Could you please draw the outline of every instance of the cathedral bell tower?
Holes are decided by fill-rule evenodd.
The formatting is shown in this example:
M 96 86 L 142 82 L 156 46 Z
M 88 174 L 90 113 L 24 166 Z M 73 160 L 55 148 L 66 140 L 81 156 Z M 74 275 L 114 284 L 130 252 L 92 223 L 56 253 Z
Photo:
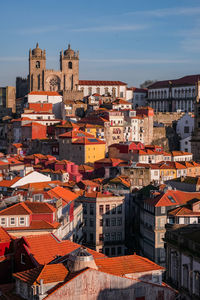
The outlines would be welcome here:
M 200 161 L 200 83 L 199 78 L 196 84 L 196 101 L 194 104 L 194 129 L 191 140 L 191 150 L 193 154 L 193 159 L 196 161 Z
M 60 69 L 62 73 L 63 79 L 63 90 L 66 91 L 76 91 L 78 87 L 79 81 L 79 53 L 78 51 L 76 52 L 70 48 L 70 43 L 68 46 L 68 49 L 63 52 L 63 50 L 61 51 L 60 56 Z
M 30 48 L 29 53 L 29 75 L 28 79 L 29 85 L 29 92 L 34 91 L 43 91 L 44 89 L 44 73 L 46 69 L 46 54 L 45 50 L 41 50 L 39 47 L 38 42 L 36 45 L 36 48 L 32 50 Z

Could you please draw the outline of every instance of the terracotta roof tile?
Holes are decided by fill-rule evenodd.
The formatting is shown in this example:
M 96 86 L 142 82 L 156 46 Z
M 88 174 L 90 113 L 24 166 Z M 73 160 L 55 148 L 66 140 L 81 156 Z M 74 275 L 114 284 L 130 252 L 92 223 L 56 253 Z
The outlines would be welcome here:
M 70 253 L 76 249 L 80 247 L 81 246 L 68 240 L 65 240 L 61 241 L 52 234 L 46 234 L 42 235 L 27 236 L 24 241 L 27 241 L 28 247 L 30 254 L 34 255 L 35 260 L 40 264 L 45 265 L 43 264 L 47 264 L 53 260 L 58 256 L 64 256 Z M 106 256 L 102 254 L 88 248 L 87 247 L 88 252 L 92 254 L 93 255 L 95 260 L 101 258 Z
M 30 285 L 35 285 L 40 284 L 40 279 L 43 279 L 43 283 L 46 284 L 56 282 L 63 282 L 68 274 L 68 270 L 66 268 L 63 264 L 51 264 L 49 265 L 39 266 L 39 267 L 25 271 L 16 273 L 13 274 L 14 277 L 19 279 L 24 282 L 28 283 Z
M 34 202 L 24 201 L 26 202 L 21 202 L 12 206 L 9 207 L 1 211 L 0 210 L 0 215 L 30 215 L 36 213 L 51 213 L 56 211 L 56 209 L 51 205 L 45 202 Z
M 56 96 L 61 96 L 58 92 L 50 91 L 33 91 L 28 94 L 29 95 L 41 95 Z
M 68 189 L 61 187 L 60 188 L 59 186 L 54 188 L 49 191 L 48 190 L 48 194 L 52 197 L 56 197 L 54 198 L 60 199 L 61 197 L 63 205 L 64 206 L 77 198 L 78 198 L 78 195 L 72 192 Z
M 22 178 L 20 177 L 15 177 L 14 179 L 10 180 L 4 180 L 0 181 L 0 187 L 10 187 L 19 180 Z
M 55 222 L 51 223 L 47 221 L 43 220 L 33 220 L 35 221 L 31 221 L 30 226 L 25 227 L 7 227 L 6 230 L 10 232 L 15 231 L 29 231 L 27 230 L 35 231 L 33 230 L 38 231 L 43 230 L 56 229 L 60 227 L 60 223 L 59 222 Z
M 2 227 L 0 227 L 0 244 L 5 242 L 9 242 L 13 239 L 12 238 L 9 234 L 10 233 L 7 233 L 6 229 L 5 229 Z
M 179 207 L 174 209 L 169 212 L 168 213 L 169 216 L 186 216 L 184 217 L 191 216 L 200 216 L 200 212 L 192 211 L 192 209 L 191 208 L 186 206 L 181 206 L 183 207 Z
M 20 202 L 22 203 L 14 204 L 13 206 L 3 209 L 5 210 L 0 211 L 0 216 L 5 215 L 31 215 L 32 213 L 32 211 L 26 206 L 24 202 Z
M 105 81 L 88 80 L 79 80 L 79 85 L 84 85 L 99 86 L 103 85 L 104 86 L 108 86 L 123 85 L 127 85 L 126 83 L 119 81 L 107 81 L 103 80 Z
M 160 193 L 160 195 L 156 196 L 156 197 L 145 200 L 145 202 L 153 206 L 157 207 L 164 206 L 168 206 L 183 205 L 187 203 L 190 200 L 194 198 L 200 199 L 200 192 L 186 192 L 175 190 L 169 190 L 165 193 Z
M 136 273 L 153 271 L 160 270 L 164 270 L 164 268 L 145 258 L 137 255 L 127 255 L 129 256 L 124 256 L 108 258 L 99 259 L 95 262 L 99 268 L 99 270 L 110 274 L 122 276 L 123 275 Z

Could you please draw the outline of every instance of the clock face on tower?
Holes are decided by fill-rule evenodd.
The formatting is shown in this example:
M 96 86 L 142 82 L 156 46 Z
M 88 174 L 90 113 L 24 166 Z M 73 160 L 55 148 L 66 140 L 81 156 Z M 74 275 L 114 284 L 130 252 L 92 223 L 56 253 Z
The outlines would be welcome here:
M 40 68 L 40 62 L 38 61 L 36 61 L 36 68 Z

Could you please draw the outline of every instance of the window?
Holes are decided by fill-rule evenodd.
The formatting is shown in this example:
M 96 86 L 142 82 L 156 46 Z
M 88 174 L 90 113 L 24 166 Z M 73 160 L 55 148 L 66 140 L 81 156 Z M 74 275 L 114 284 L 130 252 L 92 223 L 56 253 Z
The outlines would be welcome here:
M 94 205 L 92 204 L 90 204 L 90 215 L 94 215 Z
M 90 227 L 93 227 L 94 225 L 94 219 L 92 218 L 90 218 L 90 222 L 88 223 L 90 223 Z
M 20 220 L 19 221 L 20 225 L 24 225 L 25 223 L 25 218 L 24 217 L 20 217 Z
M 6 224 L 6 219 L 5 218 L 1 218 L 1 224 L 2 226 Z
M 111 224 L 112 226 L 116 226 L 116 218 L 112 218 L 111 220 Z
M 40 61 L 36 61 L 36 68 L 40 68 Z
M 87 214 L 87 204 L 85 203 L 83 203 L 83 214 Z
M 68 69 L 72 69 L 72 62 L 68 62 Z
M 100 219 L 99 222 L 99 226 L 101 226 L 102 228 L 103 224 L 103 219 Z
M 110 252 L 110 249 L 109 248 L 105 248 L 105 255 L 108 256 L 109 256 Z
M 163 206 L 161 208 L 161 214 L 165 214 L 166 210 L 166 208 L 167 207 Z
M 103 205 L 99 205 L 99 214 L 102 215 L 103 215 L 104 209 Z
M 122 240 L 122 232 L 117 232 L 117 240 L 120 241 Z
M 183 287 L 187 289 L 188 289 L 188 281 L 189 275 L 188 272 L 189 274 L 188 266 L 187 265 L 183 265 Z
M 112 247 L 111 250 L 111 255 L 115 255 L 116 253 L 116 251 L 114 247 Z
M 121 255 L 122 253 L 122 248 L 120 247 L 118 247 L 117 250 L 118 255 Z
M 189 133 L 189 126 L 184 126 L 184 133 Z
M 94 240 L 94 236 L 93 233 L 90 233 L 90 241 L 93 241 Z
M 111 235 L 111 240 L 114 241 L 116 240 L 116 232 L 112 232 Z
M 195 295 L 196 295 L 200 296 L 200 273 L 197 271 L 195 271 L 194 274 L 194 279 L 195 291 Z
M 118 205 L 120 206 L 117 206 L 117 213 L 120 214 L 122 213 L 122 205 Z
M 21 253 L 21 264 L 25 264 L 25 254 Z
M 106 214 L 110 214 L 110 205 L 106 205 Z
M 103 234 L 99 234 L 99 241 L 103 241 Z
M 185 217 L 184 220 L 184 224 L 190 224 L 190 217 Z
M 122 218 L 117 218 L 117 226 L 121 226 L 122 224 Z
M 110 219 L 106 218 L 106 227 L 110 227 Z
M 10 225 L 15 225 L 15 218 L 11 217 L 10 220 Z
M 105 241 L 110 241 L 110 233 L 105 233 L 104 237 L 105 235 Z
M 112 205 L 112 210 L 111 208 L 112 214 L 116 214 L 116 205 L 114 205 L 116 204 Z

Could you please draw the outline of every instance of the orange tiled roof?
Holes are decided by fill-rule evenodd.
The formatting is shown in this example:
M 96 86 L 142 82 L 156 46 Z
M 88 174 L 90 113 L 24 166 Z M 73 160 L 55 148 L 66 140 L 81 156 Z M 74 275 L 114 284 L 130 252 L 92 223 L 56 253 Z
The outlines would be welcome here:
M 28 94 L 30 95 L 41 95 L 56 96 L 61 96 L 58 92 L 52 91 L 33 91 Z
M 74 129 L 70 131 L 63 134 L 59 135 L 59 137 L 64 138 L 78 138 L 82 137 L 95 138 L 94 136 L 84 131 L 77 129 L 79 128 L 74 128 Z
M 46 284 L 56 282 L 60 282 L 64 281 L 68 273 L 68 271 L 64 265 L 62 264 L 52 264 L 48 265 L 40 266 L 39 267 L 25 271 L 16 273 L 13 274 L 14 277 L 19 279 L 24 282 L 25 282 L 29 285 L 35 285 L 40 284 L 40 279 L 43 279 L 43 283 Z
M 17 227 L 7 227 L 6 230 L 9 231 L 22 231 L 26 230 L 26 231 L 30 230 L 33 231 L 48 230 L 52 229 L 51 230 L 59 228 L 61 224 L 59 222 L 55 222 L 51 223 L 47 221 L 43 220 L 33 220 L 35 221 L 31 221 L 30 226 L 26 226 L 22 227 L 23 226 Z
M 22 178 L 20 177 L 15 177 L 14 179 L 10 180 L 4 180 L 0 181 L 0 187 L 10 187 L 20 179 Z
M 191 211 L 193 210 L 191 208 L 186 206 L 181 206 L 183 207 L 179 207 L 174 209 L 169 212 L 168 211 L 168 215 L 173 216 L 200 216 L 200 212 Z
M 79 85 L 84 85 L 99 86 L 103 85 L 104 86 L 108 86 L 123 85 L 127 85 L 126 83 L 119 81 L 107 81 L 103 80 L 105 81 L 88 80 L 79 80 Z
M 2 227 L 0 227 L 0 245 L 1 243 L 10 242 L 12 239 L 8 232 Z
M 22 146 L 22 144 L 20 143 L 13 143 L 12 145 L 17 148 L 21 148 Z
M 153 271 L 160 270 L 164 270 L 164 268 L 156 264 L 148 259 L 134 254 L 134 255 L 123 256 L 117 257 L 108 257 L 100 259 L 97 260 L 96 263 L 99 268 L 99 270 L 110 274 L 121 276 L 128 274 Z
M 145 202 L 153 206 L 157 207 L 164 206 L 168 206 L 183 205 L 187 203 L 190 200 L 194 198 L 200 199 L 200 192 L 187 192 L 175 190 L 168 190 L 166 193 L 162 193 L 154 198 L 152 198 L 145 200 Z
M 42 234 L 44 235 L 40 235 L 28 236 L 24 238 L 24 239 L 28 246 L 28 250 L 30 254 L 34 256 L 35 260 L 40 264 L 45 265 L 43 264 L 47 264 L 56 258 L 56 256 L 63 256 L 68 254 L 80 247 L 81 246 L 69 240 L 65 240 L 61 241 L 52 234 Z M 95 260 L 99 259 L 100 258 L 105 257 L 105 255 L 97 252 L 88 248 L 87 247 L 87 251 L 93 255 Z
M 172 156 L 179 156 L 192 155 L 192 153 L 181 151 L 171 151 Z
M 61 181 L 57 180 L 53 181 L 43 182 L 32 183 L 26 184 L 22 186 L 20 186 L 20 189 L 35 191 L 42 191 L 46 188 L 52 189 L 54 187 L 58 185 L 63 185 L 63 183 Z M 1 187 L 1 183 L 0 185 Z
M 20 202 L 22 203 L 14 204 L 13 206 L 6 208 L 1 211 L 0 212 L 0 216 L 5 215 L 28 215 L 32 214 L 32 211 L 26 206 L 24 202 Z
M 26 206 L 30 209 L 32 213 L 51 213 L 56 211 L 55 207 L 50 204 L 46 202 L 34 202 L 26 201 L 24 202 Z
M 56 197 L 54 198 L 60 199 L 61 197 L 62 201 L 63 206 L 64 206 L 77 198 L 78 198 L 78 195 L 72 192 L 68 189 L 61 187 L 60 188 L 59 186 L 54 188 L 49 191 L 48 190 L 48 194 L 52 197 Z
M 29 215 L 33 213 L 51 213 L 56 211 L 56 209 L 51 205 L 45 202 L 34 202 L 24 201 L 26 202 L 21 202 L 19 203 L 4 209 L 5 210 L 0 211 L 0 215 Z
M 119 98 L 115 100 L 111 103 L 115 105 L 122 104 L 131 105 L 131 106 L 133 105 L 129 102 L 125 100 Z
M 105 142 L 97 138 L 92 136 L 93 137 L 87 138 L 89 137 L 83 137 L 79 138 L 72 142 L 74 144 L 82 144 L 86 145 L 99 144 L 106 144 Z
M 82 183 L 86 186 L 100 187 L 99 186 L 99 184 L 91 180 L 81 180 L 79 183 L 81 182 Z

